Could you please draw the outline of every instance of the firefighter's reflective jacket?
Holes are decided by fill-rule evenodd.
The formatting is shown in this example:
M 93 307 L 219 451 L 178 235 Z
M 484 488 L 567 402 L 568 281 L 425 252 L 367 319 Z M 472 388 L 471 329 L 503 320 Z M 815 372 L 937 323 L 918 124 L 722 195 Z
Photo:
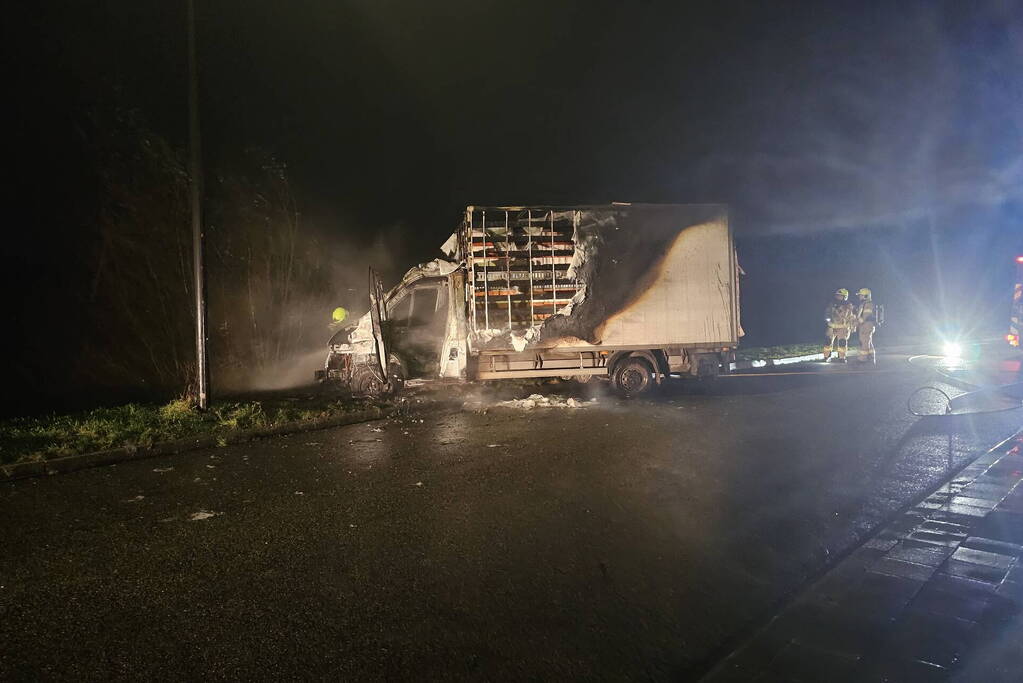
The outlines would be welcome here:
M 841 328 L 850 327 L 855 323 L 856 317 L 856 312 L 853 304 L 846 301 L 835 301 L 830 302 L 825 312 L 827 323 L 830 327 Z
M 856 313 L 857 324 L 870 323 L 877 323 L 876 309 L 873 300 L 866 300 L 861 303 Z

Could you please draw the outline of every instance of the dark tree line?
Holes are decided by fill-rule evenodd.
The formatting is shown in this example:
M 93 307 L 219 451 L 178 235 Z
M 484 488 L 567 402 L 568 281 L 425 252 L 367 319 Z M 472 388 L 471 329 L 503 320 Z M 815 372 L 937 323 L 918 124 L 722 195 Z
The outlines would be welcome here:
M 194 364 L 194 311 L 192 281 L 192 251 L 188 204 L 189 181 L 184 150 L 176 148 L 150 129 L 137 111 L 122 109 L 111 111 L 94 110 L 81 127 L 98 174 L 98 203 L 91 247 L 82 256 L 87 260 L 88 288 L 72 295 L 77 304 L 88 309 L 76 371 L 78 383 L 115 390 L 122 388 L 162 396 L 192 391 Z M 244 387 L 246 380 L 321 346 L 332 300 L 331 264 L 316 236 L 306 229 L 283 163 L 262 150 L 247 150 L 235 166 L 212 173 L 207 177 L 205 207 L 211 359 L 214 384 Z

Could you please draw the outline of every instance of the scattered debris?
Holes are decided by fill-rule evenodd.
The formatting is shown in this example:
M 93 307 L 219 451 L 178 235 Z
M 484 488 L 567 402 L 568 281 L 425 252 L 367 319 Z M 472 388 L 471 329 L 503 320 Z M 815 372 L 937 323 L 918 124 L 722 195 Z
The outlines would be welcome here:
M 500 402 L 494 405 L 527 410 L 531 410 L 537 408 L 567 408 L 574 409 L 588 407 L 597 403 L 597 399 L 593 398 L 589 401 L 580 401 L 574 398 L 565 398 L 558 396 L 547 396 L 539 394 L 532 394 L 528 397 L 523 399 L 514 399 Z
M 223 513 L 204 511 L 206 510 L 200 510 L 200 511 L 193 513 L 189 517 L 189 521 L 200 521 L 212 518 Z
M 415 485 L 417 487 L 421 487 L 423 486 L 423 482 L 421 481 L 417 481 Z
M 495 444 L 488 444 L 487 448 L 494 448 L 502 446 L 504 444 L 493 443 Z
M 483 415 L 487 413 L 487 409 L 480 400 L 468 400 L 464 402 L 463 401 L 462 410 L 471 411 L 479 415 Z
M 216 467 L 215 465 L 211 465 L 207 464 L 206 467 L 206 468 L 211 469 L 215 469 Z
M 174 470 L 173 466 L 169 467 L 163 468 L 154 468 L 152 471 L 156 473 L 162 473 L 169 472 Z
M 145 496 L 143 495 L 136 495 L 136 496 L 130 499 L 124 500 L 123 502 L 127 503 L 136 502 L 144 500 Z
M 370 430 L 370 431 L 380 433 L 378 432 L 383 432 L 386 431 L 382 428 L 378 427 L 375 427 Z
M 308 446 L 317 446 L 322 444 L 319 442 L 306 442 L 305 445 Z
M 305 494 L 301 491 L 295 491 L 294 494 L 295 495 L 301 496 Z

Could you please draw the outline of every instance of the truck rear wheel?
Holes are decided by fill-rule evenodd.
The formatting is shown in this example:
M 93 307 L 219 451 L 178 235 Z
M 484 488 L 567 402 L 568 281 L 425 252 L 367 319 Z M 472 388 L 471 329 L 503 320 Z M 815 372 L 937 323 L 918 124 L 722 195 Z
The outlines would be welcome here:
M 653 370 L 648 361 L 642 358 L 629 357 L 620 362 L 613 372 L 612 383 L 614 388 L 624 396 L 630 398 L 646 393 L 651 389 L 654 383 Z

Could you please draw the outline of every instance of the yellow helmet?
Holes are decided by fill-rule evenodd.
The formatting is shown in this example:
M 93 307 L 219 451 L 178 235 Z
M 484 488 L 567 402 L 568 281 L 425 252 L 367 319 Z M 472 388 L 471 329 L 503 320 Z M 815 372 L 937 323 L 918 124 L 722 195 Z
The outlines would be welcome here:
M 333 310 L 332 317 L 334 323 L 339 323 L 345 320 L 347 316 L 347 310 L 342 307 L 338 307 Z
M 872 298 L 872 291 L 868 288 L 862 288 L 858 290 L 858 295 L 863 298 L 868 299 Z
M 848 299 L 849 295 L 849 291 L 844 288 L 839 288 L 835 293 L 835 297 L 840 297 L 844 299 Z

